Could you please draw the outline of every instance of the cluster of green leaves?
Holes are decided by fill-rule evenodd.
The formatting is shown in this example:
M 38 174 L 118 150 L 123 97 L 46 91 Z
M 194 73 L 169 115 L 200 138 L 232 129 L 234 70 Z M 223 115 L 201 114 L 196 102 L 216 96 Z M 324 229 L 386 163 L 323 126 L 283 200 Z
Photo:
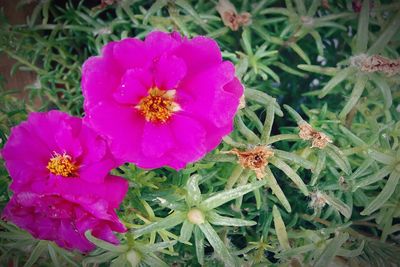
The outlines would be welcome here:
M 352 1 L 292 0 L 232 1 L 239 12 L 250 12 L 252 20 L 248 26 L 232 31 L 224 25 L 216 10 L 217 1 L 159 0 L 155 1 L 121 0 L 114 3 L 92 6 L 84 1 L 78 2 L 39 1 L 25 25 L 8 25 L 3 18 L 0 30 L 0 51 L 18 61 L 12 71 L 34 71 L 38 80 L 26 88 L 29 96 L 21 102 L 12 91 L 2 90 L 0 96 L 0 137 L 4 145 L 11 127 L 26 119 L 27 112 L 60 109 L 74 115 L 83 115 L 80 85 L 81 65 L 89 56 L 99 54 L 104 44 L 130 36 L 142 38 L 151 30 L 177 31 L 186 36 L 206 35 L 215 39 L 222 49 L 224 58 L 235 63 L 238 76 L 245 86 L 245 107 L 239 110 L 235 119 L 235 129 L 214 152 L 179 172 L 165 168 L 149 171 L 142 170 L 130 164 L 122 166 L 112 172 L 129 180 L 130 189 L 118 213 L 130 231 L 119 236 L 122 244 L 115 246 L 93 237 L 89 231 L 85 236 L 99 248 L 87 255 L 62 250 L 52 242 L 35 240 L 29 234 L 6 223 L 1 223 L 0 242 L 0 263 L 48 266 L 190 266 L 275 266 L 325 266 L 330 262 L 340 262 L 353 266 L 387 266 L 400 262 L 399 236 L 400 226 L 400 82 L 399 75 L 390 77 L 378 72 L 368 73 L 351 63 L 354 57 L 379 54 L 392 59 L 400 58 L 400 4 L 393 0 L 363 1 L 360 14 L 352 10 Z M 258 182 L 253 171 L 242 167 L 234 154 L 224 153 L 232 149 L 247 150 L 256 146 L 268 147 L 274 154 L 265 170 L 265 178 Z M 299 137 L 297 125 L 306 121 L 314 128 L 327 134 L 334 141 L 323 148 L 314 147 Z M 0 172 L 0 205 L 4 206 L 11 195 L 6 186 L 11 181 L 3 167 Z

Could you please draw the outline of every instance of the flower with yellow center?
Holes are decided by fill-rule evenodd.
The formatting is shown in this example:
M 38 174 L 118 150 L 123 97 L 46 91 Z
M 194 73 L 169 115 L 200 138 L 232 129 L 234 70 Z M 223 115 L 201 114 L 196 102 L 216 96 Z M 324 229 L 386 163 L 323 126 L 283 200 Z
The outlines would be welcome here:
M 161 90 L 155 87 L 154 87 L 149 90 L 148 96 L 142 98 L 138 105 L 135 106 L 145 118 L 149 122 L 159 122 L 163 123 L 167 121 L 173 114 L 181 109 L 179 105 L 174 101 L 176 93 L 176 90 Z
M 46 168 L 52 173 L 56 175 L 60 175 L 64 177 L 71 177 L 75 176 L 78 169 L 76 165 L 72 160 L 71 156 L 67 155 L 66 153 L 60 154 L 54 152 L 54 155 L 49 161 Z

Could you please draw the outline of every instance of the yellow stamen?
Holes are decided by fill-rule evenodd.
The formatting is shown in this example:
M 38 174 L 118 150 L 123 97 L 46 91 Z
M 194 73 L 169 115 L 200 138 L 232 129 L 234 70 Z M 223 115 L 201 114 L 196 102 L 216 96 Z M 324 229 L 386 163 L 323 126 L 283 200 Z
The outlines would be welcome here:
M 137 106 L 135 106 L 141 113 L 145 118 L 148 122 L 160 122 L 165 123 L 174 113 L 182 109 L 180 107 L 174 100 L 176 92 L 175 90 L 170 90 L 166 91 L 155 88 L 151 88 L 149 91 L 149 95 L 141 99 L 141 100 Z
M 50 159 L 47 165 L 47 169 L 52 173 L 56 175 L 60 175 L 64 177 L 71 177 L 76 176 L 76 172 L 79 168 L 72 162 L 72 158 L 68 155 L 64 153 L 62 155 L 55 152 L 54 151 L 54 156 Z

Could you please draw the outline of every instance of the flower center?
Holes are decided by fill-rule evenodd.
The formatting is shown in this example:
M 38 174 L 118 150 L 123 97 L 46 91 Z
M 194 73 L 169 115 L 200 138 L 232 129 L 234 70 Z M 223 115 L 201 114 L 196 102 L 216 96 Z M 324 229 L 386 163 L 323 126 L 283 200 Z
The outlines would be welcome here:
M 72 161 L 72 160 L 71 156 L 67 155 L 66 153 L 62 154 L 62 155 L 55 152 L 54 151 L 54 156 L 50 159 L 47 165 L 47 169 L 52 173 L 56 175 L 60 175 L 64 177 L 72 177 L 76 175 L 76 172 L 78 168 Z
M 157 88 L 151 88 L 149 91 L 149 95 L 141 99 L 139 103 L 135 108 L 137 108 L 147 121 L 152 122 L 160 122 L 164 123 L 172 116 L 174 112 L 181 110 L 180 106 L 174 100 L 176 94 L 176 90 L 169 90 L 165 91 Z

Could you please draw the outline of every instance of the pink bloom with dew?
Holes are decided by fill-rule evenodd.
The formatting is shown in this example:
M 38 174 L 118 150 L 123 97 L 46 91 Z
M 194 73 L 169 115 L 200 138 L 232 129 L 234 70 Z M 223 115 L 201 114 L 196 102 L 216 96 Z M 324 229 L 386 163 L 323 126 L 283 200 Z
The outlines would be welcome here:
M 83 235 L 86 230 L 93 230 L 93 234 L 97 237 L 113 243 L 119 243 L 112 231 L 123 232 L 127 230 L 119 220 L 115 212 L 126 193 L 128 188 L 128 182 L 121 178 L 107 174 L 117 163 L 109 152 L 106 141 L 87 126 L 79 119 L 58 111 L 51 111 L 46 113 L 31 113 L 26 121 L 13 128 L 10 136 L 2 151 L 2 155 L 7 169 L 12 179 L 12 183 L 10 187 L 15 193 L 3 213 L 4 218 L 27 230 L 34 236 L 41 239 L 52 240 L 61 246 L 70 249 L 78 249 L 85 252 L 95 248 Z
M 124 161 L 132 162 L 143 168 L 154 168 L 166 166 L 181 170 L 188 163 L 198 160 L 218 145 L 224 136 L 233 130 L 233 119 L 239 104 L 239 100 L 243 93 L 243 87 L 236 77 L 233 63 L 222 60 L 220 49 L 215 41 L 209 38 L 200 36 L 190 39 L 182 37 L 177 33 L 169 34 L 157 31 L 148 34 L 144 41 L 134 38 L 127 38 L 121 41 L 108 43 L 103 49 L 101 56 L 88 58 L 83 67 L 82 89 L 85 99 L 84 106 L 86 114 L 85 120 L 97 131 L 108 139 L 113 155 Z

